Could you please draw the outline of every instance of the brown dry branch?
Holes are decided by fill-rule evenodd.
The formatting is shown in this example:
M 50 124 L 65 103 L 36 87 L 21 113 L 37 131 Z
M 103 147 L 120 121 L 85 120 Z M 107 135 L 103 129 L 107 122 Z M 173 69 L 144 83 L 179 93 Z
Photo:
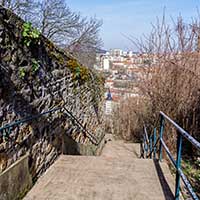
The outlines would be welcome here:
M 148 124 L 148 129 L 151 130 L 156 125 L 159 114 L 159 111 L 163 111 L 191 134 L 198 139 L 200 139 L 200 107 L 199 103 L 200 97 L 200 55 L 199 50 L 200 46 L 199 27 L 199 20 L 198 18 L 187 24 L 183 20 L 180 15 L 177 20 L 173 20 L 172 25 L 167 24 L 165 15 L 163 15 L 162 19 L 157 19 L 157 22 L 152 26 L 152 30 L 150 34 L 138 40 L 131 39 L 131 40 L 143 56 L 143 68 L 141 66 L 142 74 L 138 79 L 137 83 L 140 93 L 139 101 L 134 98 L 128 100 L 122 103 L 114 114 L 115 122 L 115 128 L 122 136 L 126 133 L 130 139 L 131 135 L 139 137 L 137 134 L 141 134 L 142 130 L 142 122 Z M 172 144 L 172 141 L 177 138 L 175 132 L 168 126 L 165 136 L 168 144 Z M 193 156 L 198 152 L 193 152 Z

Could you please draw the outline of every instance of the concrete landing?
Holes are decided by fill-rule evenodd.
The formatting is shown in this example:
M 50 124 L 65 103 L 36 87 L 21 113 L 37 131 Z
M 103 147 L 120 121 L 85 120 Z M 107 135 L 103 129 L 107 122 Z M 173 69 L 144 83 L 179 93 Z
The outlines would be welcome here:
M 106 140 L 107 142 L 102 152 L 101 156 L 106 157 L 110 157 L 114 158 L 123 159 L 123 157 L 128 158 L 139 158 L 140 156 L 140 144 L 138 143 L 127 143 L 121 140 L 115 140 L 110 136 L 105 136 L 107 137 Z
M 167 166 L 165 163 L 159 164 L 151 160 L 137 158 L 139 148 L 137 144 L 124 143 L 123 141 L 115 141 L 108 141 L 103 151 L 102 156 L 98 157 L 74 156 L 61 156 L 38 181 L 24 199 L 29 200 L 104 200 L 172 200 L 173 198 L 170 187 L 174 188 L 171 175 Z M 171 182 L 169 187 L 167 181 Z

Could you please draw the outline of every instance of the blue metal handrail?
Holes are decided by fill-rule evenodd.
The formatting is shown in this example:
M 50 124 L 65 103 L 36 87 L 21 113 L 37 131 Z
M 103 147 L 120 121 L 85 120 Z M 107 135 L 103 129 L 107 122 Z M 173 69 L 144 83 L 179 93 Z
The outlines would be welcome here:
M 154 159 L 156 159 L 157 149 L 157 145 L 159 142 L 159 161 L 162 161 L 162 157 L 163 147 L 166 152 L 168 156 L 176 170 L 176 175 L 175 196 L 175 200 L 179 200 L 180 196 L 180 178 L 181 178 L 191 196 L 194 200 L 199 200 L 190 183 L 186 176 L 184 174 L 181 168 L 182 150 L 182 141 L 183 137 L 187 139 L 190 143 L 198 149 L 200 149 L 200 142 L 199 142 L 194 138 L 186 131 L 182 128 L 175 122 L 165 114 L 162 112 L 160 112 L 160 124 L 159 137 L 157 140 L 156 135 L 156 128 L 154 128 L 154 132 L 150 136 L 148 140 L 147 128 L 144 126 L 143 149 L 146 155 L 146 158 L 152 158 L 152 152 L 154 156 Z M 176 161 L 173 157 L 169 149 L 163 139 L 164 129 L 165 125 L 165 121 L 169 122 L 176 128 L 178 136 L 177 139 L 177 150 Z M 153 147 L 152 144 L 152 139 L 153 141 Z
M 0 127 L 0 132 L 3 132 L 4 130 L 12 128 L 12 127 L 20 125 L 33 120 L 41 117 L 44 115 L 46 115 L 50 113 L 56 112 L 57 111 L 62 109 L 59 107 L 57 108 L 51 109 L 45 112 L 43 112 L 39 114 L 32 116 L 30 116 L 26 118 L 16 120 L 13 122 L 6 124 L 2 127 Z
M 73 114 L 64 107 L 66 106 L 64 106 L 60 107 L 54 108 L 36 115 L 30 116 L 22 119 L 14 120 L 16 121 L 3 125 L 5 126 L 0 127 L 0 136 L 2 136 L 5 138 L 10 138 L 10 136 L 12 129 L 23 124 L 28 122 L 39 118 L 43 116 L 48 114 L 53 113 L 60 110 L 60 112 L 61 112 L 66 115 L 70 118 L 81 128 L 84 133 L 86 133 L 86 137 L 88 137 L 91 142 L 96 145 L 100 145 L 98 144 L 102 141 L 103 135 L 100 139 L 99 137 L 99 140 L 83 126 Z

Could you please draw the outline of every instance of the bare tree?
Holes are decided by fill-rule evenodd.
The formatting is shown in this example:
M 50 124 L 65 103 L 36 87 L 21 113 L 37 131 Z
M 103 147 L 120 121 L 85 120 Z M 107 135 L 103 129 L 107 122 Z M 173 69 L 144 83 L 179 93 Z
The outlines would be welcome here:
M 21 17 L 25 20 L 30 20 L 30 16 L 33 14 L 35 6 L 35 2 L 32 0 L 2 0 L 0 3 L 3 6 L 11 10 Z
M 76 30 L 83 24 L 82 22 L 83 20 L 79 13 L 73 12 L 66 4 L 64 0 L 43 0 L 38 2 L 37 7 L 37 17 L 35 22 L 34 23 L 38 28 L 41 32 L 44 35 L 51 40 L 57 44 L 61 46 L 68 44 L 71 39 L 74 35 Z
M 143 65 L 140 69 L 142 73 L 138 80 L 137 86 L 140 90 L 142 102 L 140 100 L 141 105 L 139 111 L 137 106 L 127 101 L 128 112 L 138 113 L 134 116 L 141 119 L 152 128 L 155 127 L 157 122 L 159 111 L 163 111 L 171 117 L 194 136 L 200 140 L 200 116 L 199 112 L 200 86 L 200 55 L 198 49 L 200 46 L 199 39 L 199 19 L 192 20 L 191 23 L 185 23 L 181 16 L 172 21 L 171 25 L 167 24 L 164 15 L 161 20 L 157 19 L 157 23 L 152 25 L 152 30 L 150 34 L 145 36 L 138 40 L 132 39 L 131 40 L 138 48 L 143 57 Z M 165 134 L 167 143 L 170 144 L 176 139 L 176 134 L 169 135 Z M 132 130 L 136 130 L 140 127 L 133 127 Z M 123 123 L 118 123 L 119 129 Z M 138 125 L 142 128 L 141 124 Z
M 80 13 L 74 12 L 68 7 L 64 0 L 5 0 L 0 3 L 10 9 L 23 18 L 24 20 L 29 21 L 45 36 L 51 40 L 58 45 L 73 53 L 74 56 L 83 64 L 91 67 L 95 63 L 96 55 L 96 50 L 100 48 L 102 44 L 99 36 L 99 32 L 102 22 L 96 18 L 92 18 L 82 17 Z
M 89 19 L 80 15 L 80 13 L 73 12 L 66 4 L 64 0 L 46 0 L 42 1 L 39 1 L 38 6 L 38 15 L 37 19 L 34 23 L 39 29 L 43 35 L 44 35 L 60 46 L 73 53 L 73 54 L 81 63 L 90 67 L 94 65 L 96 56 L 96 51 L 101 45 L 101 41 L 99 37 L 99 30 L 102 24 L 103 23 L 95 18 Z
M 83 23 L 76 31 L 76 33 L 73 39 L 72 39 L 67 47 L 68 50 L 72 52 L 74 56 L 78 58 L 83 64 L 88 66 L 90 67 L 94 65 L 96 57 L 96 51 L 101 47 L 102 43 L 102 42 L 99 36 L 99 32 L 100 28 L 102 25 L 102 21 L 95 19 L 97 18 L 91 18 L 89 21 L 86 17 L 82 23 Z
M 0 5 L 5 6 L 6 4 L 6 0 L 1 0 L 0 3 Z

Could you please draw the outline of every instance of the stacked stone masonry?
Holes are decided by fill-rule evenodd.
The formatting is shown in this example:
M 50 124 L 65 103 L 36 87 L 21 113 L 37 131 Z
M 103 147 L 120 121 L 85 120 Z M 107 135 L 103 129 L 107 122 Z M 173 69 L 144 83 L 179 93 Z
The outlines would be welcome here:
M 0 127 L 16 120 L 39 114 L 53 108 L 65 106 L 88 131 L 99 137 L 101 133 L 103 121 L 103 80 L 96 72 L 80 65 L 72 56 L 57 47 L 40 34 L 37 39 L 31 38 L 28 45 L 26 39 L 22 34 L 24 30 L 23 28 L 26 23 L 8 10 L 0 6 Z M 64 140 L 66 136 L 71 138 L 75 143 L 86 144 L 91 144 L 91 142 L 85 133 L 68 117 L 59 111 L 38 118 L 13 129 L 9 139 L 0 134 L 0 173 L 2 172 L 26 154 L 29 154 L 29 167 L 31 175 L 34 179 L 47 169 L 63 151 Z M 82 78 L 80 73 L 75 71 L 80 67 L 86 74 L 86 78 Z M 69 61 L 74 61 L 77 65 L 75 70 L 68 66 Z

